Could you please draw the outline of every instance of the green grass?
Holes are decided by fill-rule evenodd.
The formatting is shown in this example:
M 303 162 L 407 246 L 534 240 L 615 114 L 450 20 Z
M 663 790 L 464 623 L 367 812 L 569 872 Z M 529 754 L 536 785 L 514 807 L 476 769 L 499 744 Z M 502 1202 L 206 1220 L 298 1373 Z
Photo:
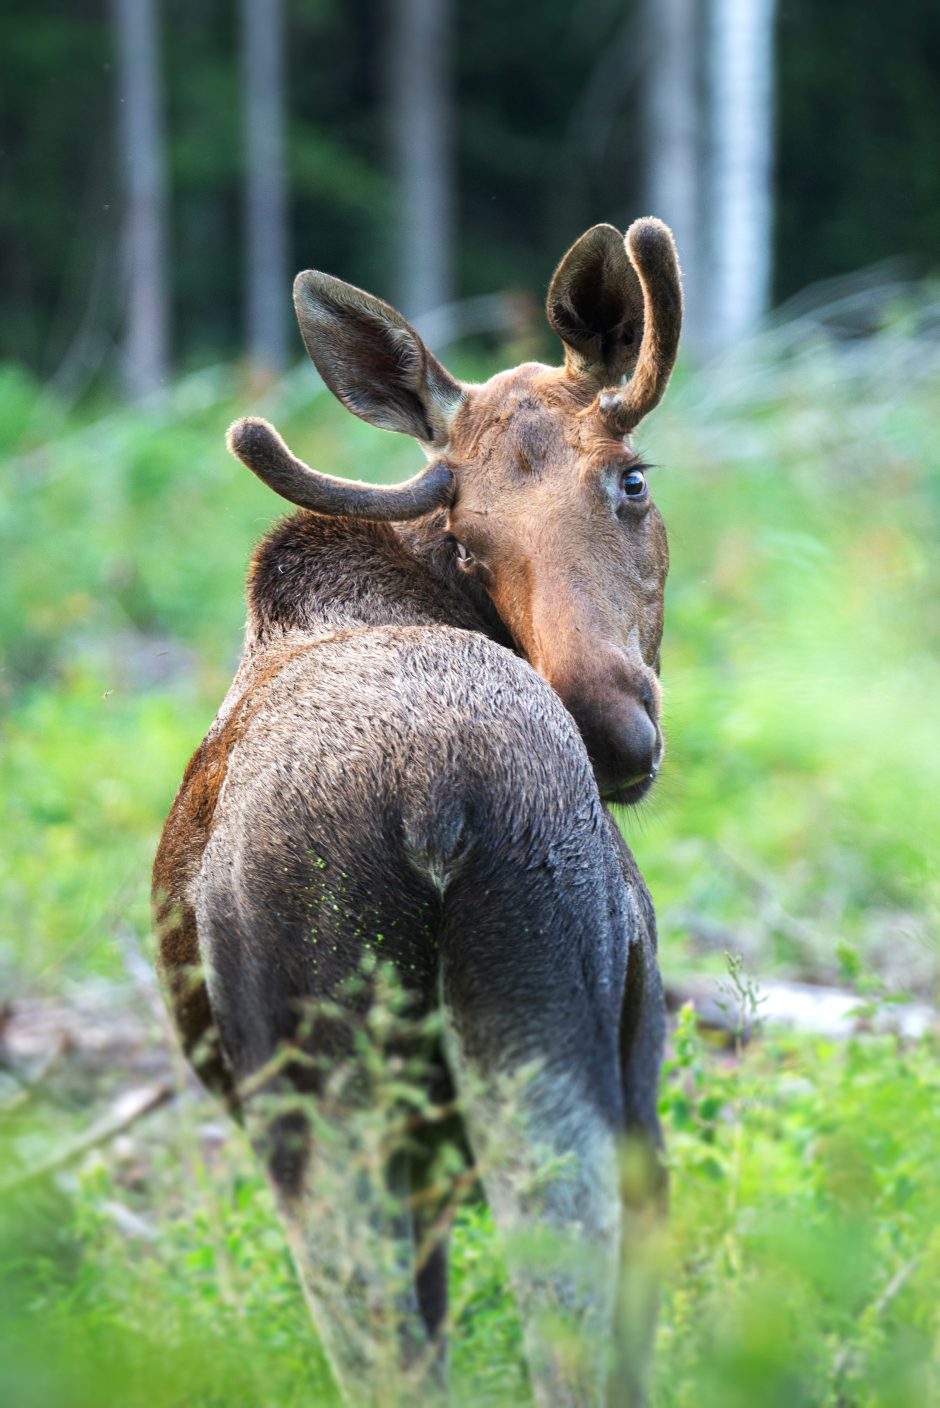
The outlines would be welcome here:
M 661 1254 L 664 1283 L 653 1401 L 661 1408 L 842 1405 L 925 1408 L 940 1392 L 940 1184 L 936 1178 L 940 1076 L 935 1041 L 902 1048 L 894 1038 L 863 1038 L 838 1046 L 824 1041 L 770 1041 L 749 1049 L 740 1060 L 719 1059 L 704 1046 L 688 1010 L 680 1022 L 661 1102 L 672 1170 L 672 1205 Z M 87 1403 L 165 1408 L 238 1402 L 256 1408 L 300 1408 L 334 1401 L 328 1372 L 311 1329 L 267 1191 L 240 1136 L 208 1156 L 196 1125 L 210 1110 L 188 1105 L 154 1119 L 131 1151 L 103 1156 L 60 1186 L 5 1200 L 0 1225 L 0 1398 L 19 1408 L 76 1408 Z M 452 1288 L 455 1309 L 452 1372 L 457 1403 L 508 1408 L 526 1403 L 519 1330 L 485 1208 L 471 1203 L 459 1216 L 454 1242 Z M 115 1226 L 110 1210 L 115 1202 L 146 1219 L 153 1239 L 144 1241 Z M 30 1138 L 38 1140 L 36 1111 L 29 1120 Z
M 940 679 L 940 363 L 924 309 L 898 308 L 875 338 L 836 346 L 813 327 L 771 335 L 737 360 L 680 381 L 641 435 L 673 546 L 663 658 L 669 762 L 651 801 L 622 822 L 658 903 L 665 972 L 722 965 L 722 948 L 740 949 L 751 972 L 855 981 L 936 998 L 938 977 L 940 765 L 936 726 Z M 14 368 L 0 372 L 0 442 L 7 456 L 0 502 L 0 835 L 0 996 L 123 974 L 126 935 L 146 944 L 148 872 L 156 837 L 187 758 L 210 722 L 238 657 L 247 553 L 281 505 L 223 450 L 227 421 L 251 409 L 270 415 L 309 462 L 379 480 L 405 477 L 417 463 L 409 444 L 356 423 L 300 372 L 264 401 L 250 398 L 225 368 L 181 382 L 159 411 L 60 407 Z M 655 1405 L 918 1407 L 940 1399 L 937 1045 L 864 1035 L 840 1046 L 809 1039 L 758 1043 L 738 1061 L 706 1048 L 684 1020 L 662 1097 L 673 1176 Z M 328 1403 L 330 1391 L 265 1189 L 238 1138 L 205 1157 L 193 1122 L 214 1113 L 185 1105 L 148 1125 L 146 1168 L 136 1180 L 117 1154 L 4 1209 L 0 1400 L 20 1406 Z M 457 1225 L 455 1374 L 464 1402 L 523 1402 L 518 1333 L 485 1212 L 469 1206 Z M 88 1115 L 81 1102 L 48 1100 L 21 1122 L 3 1118 L 13 1152 L 56 1144 Z M 105 1205 L 116 1199 L 148 1219 L 157 1240 L 140 1242 L 117 1229 Z

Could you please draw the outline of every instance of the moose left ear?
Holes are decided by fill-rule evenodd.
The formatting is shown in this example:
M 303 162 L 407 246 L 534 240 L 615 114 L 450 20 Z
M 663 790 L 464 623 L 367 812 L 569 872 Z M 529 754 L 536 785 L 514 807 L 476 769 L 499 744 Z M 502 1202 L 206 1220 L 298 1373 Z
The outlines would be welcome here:
M 306 349 L 328 387 L 354 414 L 380 428 L 407 433 L 438 451 L 447 445 L 452 421 L 466 394 L 427 348 L 413 328 L 391 306 L 351 285 L 316 270 L 299 273 L 294 284 L 294 305 Z
M 590 228 L 566 253 L 553 276 L 547 298 L 547 317 L 551 326 L 565 344 L 566 369 L 574 376 L 592 381 L 597 387 L 614 385 L 633 370 L 639 352 L 644 322 L 644 303 L 641 285 L 625 249 L 623 235 L 610 225 L 604 223 Z

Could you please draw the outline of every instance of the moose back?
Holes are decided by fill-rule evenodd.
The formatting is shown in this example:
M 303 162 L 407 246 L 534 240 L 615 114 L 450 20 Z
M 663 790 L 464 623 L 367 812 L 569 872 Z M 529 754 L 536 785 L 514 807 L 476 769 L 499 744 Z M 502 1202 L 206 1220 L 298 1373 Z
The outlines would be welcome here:
M 549 286 L 547 318 L 564 345 L 563 367 L 527 363 L 473 386 L 456 382 L 390 306 L 328 275 L 306 271 L 294 283 L 303 341 L 328 387 L 358 417 L 417 438 L 428 463 L 410 482 L 385 488 L 320 474 L 299 462 L 267 422 L 247 418 L 231 427 L 229 447 L 264 482 L 300 509 L 263 539 L 249 566 L 247 638 L 239 671 L 211 729 L 190 763 L 164 830 L 153 872 L 160 970 L 182 1044 L 207 1085 L 245 1122 L 271 1180 L 308 1301 L 342 1393 L 354 1403 L 389 1402 L 390 1387 L 421 1383 L 424 1397 L 446 1394 L 447 1207 L 431 1175 L 445 1110 L 475 1162 L 505 1246 L 536 1402 L 548 1406 L 641 1402 L 654 1295 L 630 1282 L 644 1206 L 658 1198 L 656 1088 L 665 1025 L 651 900 L 607 805 L 639 801 L 653 784 L 662 757 L 658 673 L 668 546 L 631 433 L 664 392 L 677 351 L 682 297 L 672 237 L 660 221 L 641 219 L 623 237 L 609 225 L 592 227 L 564 257 Z M 379 1165 L 362 1158 L 360 1113 L 376 1098 L 356 1028 L 374 1001 L 376 972 L 396 974 L 411 1016 L 439 1018 L 421 1046 L 426 1103 L 379 1143 Z M 384 1069 L 400 1070 L 410 1043 L 393 1020 L 385 1030 Z M 644 1152 L 645 1176 L 624 1182 L 622 1153 L 626 1140 Z M 350 1072 L 340 1118 L 335 1071 Z M 549 1233 L 547 1246 L 533 1256 L 525 1235 Z

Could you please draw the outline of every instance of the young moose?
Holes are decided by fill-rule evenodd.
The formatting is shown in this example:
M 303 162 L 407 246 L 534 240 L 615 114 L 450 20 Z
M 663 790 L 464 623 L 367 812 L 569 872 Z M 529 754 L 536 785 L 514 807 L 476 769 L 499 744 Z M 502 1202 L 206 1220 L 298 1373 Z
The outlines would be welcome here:
M 408 483 L 384 488 L 318 474 L 297 460 L 267 422 L 245 418 L 230 429 L 230 449 L 264 482 L 301 510 L 269 532 L 251 559 L 245 655 L 217 719 L 189 765 L 163 834 L 153 874 L 161 969 L 183 1045 L 203 1078 L 244 1120 L 266 1163 L 306 1293 L 341 1389 L 354 1403 L 388 1402 L 388 1377 L 378 1342 L 390 1333 L 402 1376 L 423 1362 L 443 1394 L 447 1264 L 443 1222 L 428 1245 L 430 1201 L 421 1195 L 432 1131 L 413 1120 L 406 1146 L 389 1157 L 383 1189 L 358 1176 L 341 1126 L 322 1135 L 318 1119 L 332 1063 L 357 1050 L 341 1018 L 310 1020 L 311 1005 L 340 999 L 370 946 L 392 964 L 418 1012 L 440 1012 L 443 1034 L 429 1060 L 428 1099 L 444 1105 L 453 1097 L 507 1251 L 536 1401 L 546 1406 L 641 1402 L 644 1336 L 614 1334 L 630 1317 L 618 1308 L 637 1200 L 623 1194 L 618 1156 L 626 1135 L 657 1153 L 656 1087 L 665 1025 L 651 899 L 606 805 L 637 802 L 650 788 L 662 760 L 658 677 L 668 545 L 630 434 L 665 393 L 682 322 L 680 282 L 672 236 L 659 220 L 641 219 L 622 237 L 609 225 L 594 226 L 568 251 L 551 281 L 546 312 L 566 352 L 563 368 L 527 363 L 476 386 L 456 382 L 391 306 L 313 270 L 297 276 L 294 300 L 305 345 L 328 387 L 357 417 L 416 437 L 430 463 Z M 535 1260 L 518 1249 L 519 1232 L 551 1228 L 553 1253 Z M 575 1324 L 582 1354 L 552 1333 L 550 1311 Z M 258 1096 L 287 1090 L 295 1105 L 274 1117 Z M 649 1330 L 651 1295 L 637 1316 Z

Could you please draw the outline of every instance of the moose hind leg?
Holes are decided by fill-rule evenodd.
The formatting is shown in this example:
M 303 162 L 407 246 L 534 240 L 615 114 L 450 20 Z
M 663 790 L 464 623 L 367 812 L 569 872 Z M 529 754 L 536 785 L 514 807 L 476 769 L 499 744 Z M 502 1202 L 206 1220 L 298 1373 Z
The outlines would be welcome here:
M 422 1402 L 435 1402 L 434 1360 L 416 1290 L 408 1160 L 402 1153 L 385 1161 L 354 1119 L 352 1128 L 316 1121 L 315 1137 L 306 1114 L 297 1107 L 258 1124 L 252 1132 L 274 1192 L 303 1290 L 335 1377 L 345 1399 L 358 1408 L 392 1408 L 418 1389 Z
M 469 869 L 448 897 L 449 931 L 442 948 L 442 983 L 447 1053 L 470 1141 L 505 1250 L 513 1290 L 521 1316 L 533 1392 L 539 1408 L 602 1408 L 606 1401 L 614 1328 L 621 1228 L 618 1158 L 623 1109 L 618 1043 L 625 945 L 620 882 L 586 892 L 583 852 L 571 864 L 528 867 L 521 873 L 474 875 Z M 604 856 L 597 858 L 602 877 L 607 867 Z

